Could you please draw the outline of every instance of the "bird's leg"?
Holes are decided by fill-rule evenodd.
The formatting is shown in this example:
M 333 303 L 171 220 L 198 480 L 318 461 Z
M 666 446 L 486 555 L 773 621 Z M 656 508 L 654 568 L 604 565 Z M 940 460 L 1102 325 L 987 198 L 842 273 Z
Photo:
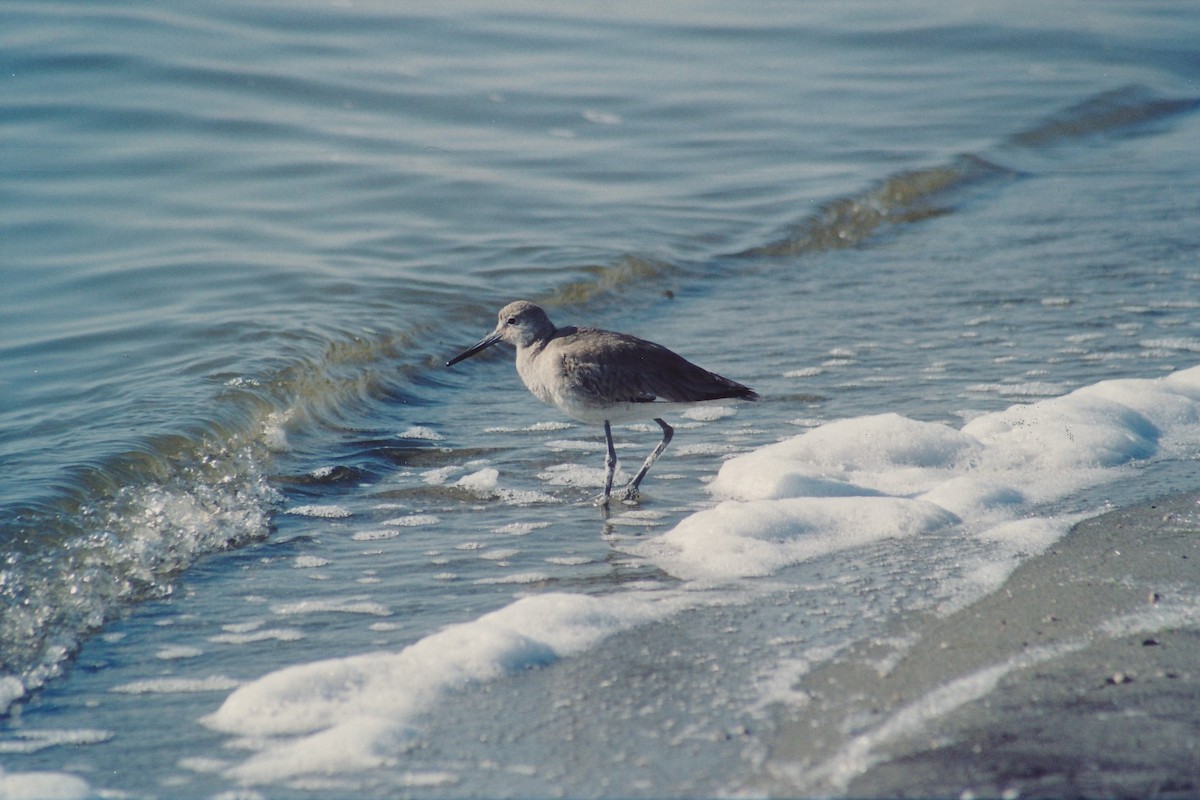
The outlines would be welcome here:
M 606 506 L 609 500 L 617 463 L 615 448 L 612 436 L 610 423 L 606 420 L 604 423 L 604 430 L 606 438 L 607 449 L 605 462 L 606 476 L 603 496 L 597 498 L 597 504 Z
M 661 441 L 646 459 L 638 473 L 622 493 L 621 500 L 628 502 L 635 502 L 640 494 L 639 485 L 651 467 L 662 454 L 672 439 L 674 431 L 670 425 L 660 418 L 653 420 L 659 424 L 663 431 L 663 437 Z

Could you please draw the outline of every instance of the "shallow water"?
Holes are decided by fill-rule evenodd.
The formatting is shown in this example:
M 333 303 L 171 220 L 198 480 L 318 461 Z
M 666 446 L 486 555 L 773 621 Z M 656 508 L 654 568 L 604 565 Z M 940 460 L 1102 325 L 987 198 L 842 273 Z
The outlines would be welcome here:
M 1200 351 L 1200 175 L 1192 8 L 1180 3 L 967 9 L 953 4 L 768 4 L 753 8 L 618 5 L 601 14 L 532 3 L 501 12 L 471 5 L 293 7 L 206 2 L 178 12 L 151 5 L 25 4 L 3 12 L 0 272 L 7 293 L 0 357 L 1 535 L 6 543 L 0 647 L 10 708 L 0 762 L 5 770 L 71 772 L 95 787 L 143 795 L 208 796 L 239 785 L 246 743 L 203 724 L 237 687 L 283 668 L 356 653 L 395 652 L 530 595 L 665 596 L 659 623 L 622 616 L 591 643 L 432 696 L 407 734 L 354 738 L 329 778 L 282 770 L 267 793 L 705 795 L 752 784 L 770 748 L 769 704 L 788 701 L 788 676 L 855 641 L 884 635 L 898 615 L 964 602 L 982 589 L 952 580 L 956 562 L 1002 571 L 1012 558 L 948 543 L 926 552 L 949 573 L 907 574 L 886 541 L 803 560 L 759 579 L 701 588 L 668 576 L 637 547 L 717 502 L 705 489 L 725 459 L 835 421 L 889 412 L 957 428 L 981 415 L 1114 379 L 1153 379 L 1194 364 Z M 446 370 L 441 362 L 492 328 L 496 307 L 519 296 L 543 302 L 557 322 L 603 325 L 651 338 L 758 390 L 767 401 L 681 419 L 676 440 L 646 482 L 643 506 L 605 520 L 586 503 L 602 482 L 603 437 L 535 403 L 499 351 Z M 1105 507 L 1192 487 L 1197 439 L 1182 425 L 1177 436 L 1027 510 L 1056 524 Z M 617 429 L 619 456 L 635 465 L 657 438 L 655 425 Z

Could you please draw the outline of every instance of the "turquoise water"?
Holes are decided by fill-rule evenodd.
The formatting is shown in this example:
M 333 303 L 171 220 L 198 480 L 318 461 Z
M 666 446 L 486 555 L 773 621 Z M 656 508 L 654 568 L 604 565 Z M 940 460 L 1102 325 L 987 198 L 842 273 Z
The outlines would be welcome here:
M 613 552 L 611 537 L 650 535 L 711 504 L 703 485 L 725 458 L 826 421 L 888 411 L 947 423 L 1116 377 L 1158 377 L 1200 359 L 1200 172 L 1194 8 L 1185 2 L 966 6 L 888 3 L 621 4 L 593 10 L 532 2 L 500 9 L 481 4 L 16 3 L 0 11 L 0 505 L 3 697 L 9 707 L 3 769 L 74 771 L 95 787 L 141 795 L 209 796 L 235 784 L 204 765 L 225 756 L 220 738 L 198 723 L 237 684 L 294 662 L 402 645 L 546 586 L 604 594 L 610 585 L 655 578 L 654 568 Z M 649 479 L 642 512 L 605 525 L 586 503 L 602 461 L 602 439 L 528 397 L 503 353 L 445 370 L 442 362 L 492 328 L 497 307 L 522 296 L 545 304 L 555 321 L 616 327 L 663 343 L 759 391 L 768 401 L 716 421 L 691 420 Z M 752 773 L 762 740 L 719 758 L 705 751 L 694 782 L 615 786 L 616 794 L 710 793 L 730 771 Z M 1143 481 L 1068 501 L 1083 510 L 1195 487 L 1187 469 L 1160 464 Z M 421 774 L 459 776 L 411 792 L 485 793 L 452 752 Z M 618 431 L 624 459 L 639 462 L 654 431 Z M 496 468 L 499 492 L 481 497 L 455 482 Z M 28 731 L 105 732 L 34 747 Z M 457 740 L 462 710 L 443 707 L 439 737 Z M 196 680 L 172 691 L 127 691 L 162 677 Z M 514 791 L 550 792 L 513 771 Z

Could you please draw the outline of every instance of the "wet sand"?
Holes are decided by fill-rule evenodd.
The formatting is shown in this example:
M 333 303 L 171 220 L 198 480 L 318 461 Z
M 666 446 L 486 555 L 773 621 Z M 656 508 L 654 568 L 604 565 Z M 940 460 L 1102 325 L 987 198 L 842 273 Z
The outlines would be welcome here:
M 1194 493 L 1114 511 L 1080 523 L 1048 552 L 1021 565 L 999 591 L 947 617 L 925 620 L 913 635 L 859 649 L 805 676 L 799 686 L 811 702 L 779 723 L 782 735 L 766 763 L 772 781 L 758 788 L 776 796 L 831 794 L 857 797 L 1200 796 L 1200 506 Z M 822 741 L 821 727 L 838 718 L 852 738 Z

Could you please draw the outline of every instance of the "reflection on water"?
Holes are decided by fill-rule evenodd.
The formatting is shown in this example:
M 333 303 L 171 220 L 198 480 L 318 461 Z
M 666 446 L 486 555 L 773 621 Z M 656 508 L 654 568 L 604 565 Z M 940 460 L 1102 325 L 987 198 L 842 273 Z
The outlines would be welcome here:
M 174 675 L 220 686 L 325 654 L 396 648 L 509 603 L 514 592 L 557 590 L 599 595 L 666 580 L 654 567 L 613 551 L 610 540 L 655 536 L 711 502 L 703 489 L 724 458 L 833 419 L 891 411 L 956 424 L 979 414 L 1115 377 L 1154 377 L 1193 362 L 1200 338 L 1195 317 L 1195 73 L 1190 6 L 1161 4 L 1153 17 L 1125 7 L 968 10 L 933 0 L 898 11 L 886 4 L 770 4 L 754 9 L 659 5 L 610 8 L 341 5 L 297 8 L 205 2 L 185 9 L 55 2 L 6 11 L 0 101 L 0 280 L 5 288 L 0 357 L 0 537 L 5 542 L 0 643 L 6 704 L 69 669 L 41 695 L 66 726 L 80 705 L 112 735 L 92 738 L 80 758 L 109 763 L 155 737 L 156 693 L 97 704 L 114 687 Z M 644 506 L 603 522 L 589 505 L 603 448 L 594 431 L 570 427 L 525 395 L 506 356 L 483 357 L 468 376 L 441 367 L 507 300 L 524 297 L 554 308 L 556 319 L 633 331 L 760 388 L 769 401 L 714 424 L 685 419 L 688 447 L 670 450 L 648 482 Z M 189 721 L 176 759 L 138 764 L 112 786 L 135 792 L 182 775 L 176 765 L 213 741 Z M 198 795 L 228 787 L 216 769 L 185 771 Z M 63 769 L 62 751 L 49 746 L 12 768 Z M 197 691 L 180 718 L 198 720 L 214 703 Z M 639 454 L 653 445 L 654 430 L 621 431 Z M 366 622 L 350 608 L 388 609 Z M 218 636 L 256 636 L 235 648 Z

